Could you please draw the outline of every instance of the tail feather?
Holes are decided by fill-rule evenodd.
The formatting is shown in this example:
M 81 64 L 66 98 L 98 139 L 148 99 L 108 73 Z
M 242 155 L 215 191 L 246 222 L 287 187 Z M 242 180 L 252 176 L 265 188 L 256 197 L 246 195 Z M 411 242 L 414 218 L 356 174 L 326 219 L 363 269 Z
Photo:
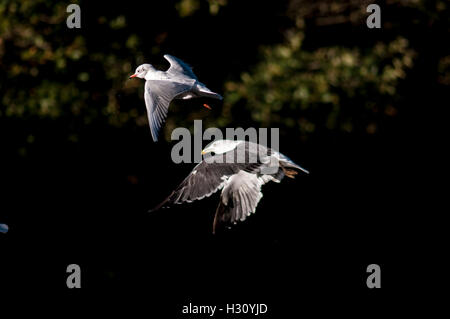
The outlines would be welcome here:
M 198 91 L 198 94 L 203 97 L 207 97 L 216 99 L 221 100 L 224 98 L 219 94 L 211 91 L 210 92 L 202 91 Z
M 200 83 L 198 83 L 195 88 L 196 94 L 198 94 L 200 96 L 212 98 L 222 100 L 223 98 L 221 95 L 212 91 L 204 85 Z

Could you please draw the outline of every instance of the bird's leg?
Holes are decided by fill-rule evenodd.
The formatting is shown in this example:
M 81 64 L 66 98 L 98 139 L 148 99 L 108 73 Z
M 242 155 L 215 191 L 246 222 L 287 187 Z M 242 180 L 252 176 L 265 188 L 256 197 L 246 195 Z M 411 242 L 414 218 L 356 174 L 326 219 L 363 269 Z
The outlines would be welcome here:
M 204 102 L 203 106 L 208 109 L 211 110 L 213 109 L 207 104 L 205 103 Z
M 295 178 L 295 177 L 298 173 L 298 172 L 292 169 L 289 169 L 285 167 L 282 167 L 282 169 L 285 175 L 290 178 Z

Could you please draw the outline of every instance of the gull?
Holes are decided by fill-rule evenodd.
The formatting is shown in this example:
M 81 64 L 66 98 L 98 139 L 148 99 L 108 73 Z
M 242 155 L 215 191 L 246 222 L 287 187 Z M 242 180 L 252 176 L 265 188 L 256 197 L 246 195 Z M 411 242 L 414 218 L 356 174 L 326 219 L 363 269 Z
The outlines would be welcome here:
M 0 224 L 0 233 L 7 233 L 9 229 L 8 225 L 4 224 Z
M 199 97 L 207 97 L 222 100 L 222 96 L 213 92 L 200 82 L 192 70 L 191 67 L 176 57 L 167 54 L 163 56 L 170 64 L 168 71 L 161 71 L 156 69 L 150 64 L 143 64 L 137 67 L 135 73 L 129 77 L 146 79 L 144 96 L 151 133 L 152 137 L 155 142 L 158 140 L 158 134 L 166 119 L 170 102 L 174 99 L 189 99 Z M 203 104 L 204 107 L 211 109 L 209 105 Z
M 208 145 L 201 153 L 206 156 L 192 171 L 184 180 L 164 201 L 154 208 L 150 212 L 163 208 L 169 207 L 174 204 L 190 202 L 208 197 L 217 191 L 222 190 L 219 204 L 216 210 L 212 229 L 213 233 L 224 226 L 229 227 L 239 221 L 243 221 L 254 212 L 262 196 L 261 186 L 271 181 L 278 183 L 286 176 L 293 179 L 299 171 L 309 174 L 307 170 L 301 167 L 284 155 L 274 150 L 255 143 L 239 140 L 216 140 Z

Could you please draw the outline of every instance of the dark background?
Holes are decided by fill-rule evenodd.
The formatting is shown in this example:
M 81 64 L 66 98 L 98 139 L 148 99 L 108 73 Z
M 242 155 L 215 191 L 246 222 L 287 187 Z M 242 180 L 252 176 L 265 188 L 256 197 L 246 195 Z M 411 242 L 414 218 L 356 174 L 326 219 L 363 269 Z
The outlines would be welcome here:
M 427 240 L 434 238 L 426 218 L 436 208 L 425 196 L 430 170 L 425 155 L 431 147 L 424 135 L 435 122 L 438 110 L 447 105 L 449 84 L 448 11 L 447 2 L 382 2 L 382 29 L 376 30 L 366 28 L 365 2 L 295 1 L 241 1 L 81 2 L 82 28 L 69 30 L 65 27 L 65 3 L 23 1 L 3 3 L 0 55 L 2 102 L 0 120 L 2 197 L 0 222 L 10 225 L 8 234 L 0 234 L 1 256 L 0 288 L 16 299 L 44 300 L 37 309 L 52 312 L 54 303 L 66 305 L 71 312 L 82 301 L 96 305 L 100 312 L 125 307 L 131 317 L 142 309 L 150 317 L 179 318 L 184 304 L 268 303 L 270 318 L 299 315 L 308 310 L 318 314 L 340 314 L 364 316 L 383 313 L 390 306 L 403 307 L 399 296 L 418 293 L 420 285 L 432 280 L 413 271 L 433 261 Z M 205 127 L 280 127 L 280 151 L 310 171 L 311 175 L 264 186 L 257 212 L 245 222 L 222 234 L 210 234 L 219 194 L 203 200 L 153 213 L 146 213 L 176 187 L 192 169 L 193 164 L 175 165 L 170 158 L 170 131 L 177 126 L 191 127 L 194 119 L 203 119 Z M 168 52 L 190 63 L 201 81 L 225 96 L 224 103 L 211 101 L 213 112 L 201 108 L 202 101 L 175 101 L 160 143 L 153 143 L 147 126 L 141 81 L 125 81 L 137 65 L 145 61 L 162 68 L 167 67 L 162 55 Z M 291 60 L 319 62 L 319 69 L 305 65 L 292 73 L 303 75 L 296 86 L 316 86 L 316 82 L 300 82 L 315 74 L 345 71 L 345 65 L 334 70 L 326 59 L 314 56 L 323 48 L 359 51 L 360 57 L 346 79 L 326 89 L 339 98 L 334 104 L 315 96 L 293 101 L 289 74 L 273 78 L 274 85 L 261 86 L 270 63 L 279 61 L 270 52 L 286 42 L 290 32 L 304 37 L 301 49 L 292 52 Z M 379 82 L 352 74 L 371 59 L 376 43 L 388 45 L 400 36 L 407 39 L 413 62 L 392 84 L 394 91 L 387 94 L 381 89 L 383 71 L 378 72 Z M 82 266 L 82 290 L 69 290 L 66 286 L 66 266 L 73 263 Z M 375 262 L 382 269 L 382 290 L 366 288 L 366 267 Z M 378 68 L 395 64 L 394 59 L 409 54 L 402 50 L 392 56 L 388 54 L 372 61 Z M 272 109 L 264 94 L 272 89 L 284 101 L 278 109 Z M 333 126 L 326 124 L 334 109 L 339 111 Z M 248 72 L 256 81 L 246 83 L 241 73 Z M 51 105 L 49 112 L 41 108 L 46 97 Z M 110 23 L 119 17 L 124 17 L 118 28 Z M 132 34 L 138 39 L 135 45 L 126 44 Z M 357 80 L 350 90 L 343 82 Z M 211 7 L 221 2 L 218 13 Z M 315 129 L 302 129 L 311 122 Z M 300 119 L 291 125 L 287 118 Z M 39 34 L 49 46 L 41 45 Z

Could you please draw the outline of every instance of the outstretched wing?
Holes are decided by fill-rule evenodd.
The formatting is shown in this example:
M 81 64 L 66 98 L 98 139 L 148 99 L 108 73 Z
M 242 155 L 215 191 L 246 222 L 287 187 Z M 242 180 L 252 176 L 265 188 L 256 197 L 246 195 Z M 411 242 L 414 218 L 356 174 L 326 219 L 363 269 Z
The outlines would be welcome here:
M 144 95 L 151 134 L 154 141 L 158 141 L 158 136 L 160 129 L 165 121 L 167 115 L 170 102 L 177 96 L 182 93 L 189 91 L 193 86 L 188 84 L 161 80 L 147 80 L 145 84 L 145 91 Z
M 173 56 L 167 54 L 163 57 L 170 63 L 170 67 L 167 71 L 168 73 L 173 74 L 177 74 L 181 73 L 187 76 L 196 80 L 198 79 L 192 70 L 190 66 L 181 60 Z
M 240 171 L 239 173 L 230 177 L 226 185 L 223 189 L 220 202 L 215 215 L 213 226 L 213 234 L 217 231 L 219 227 L 240 221 L 244 221 L 249 215 L 255 212 L 258 202 L 262 197 L 261 186 L 272 179 L 269 178 L 264 178 L 254 174 L 243 171 Z
M 236 163 L 226 159 L 227 154 L 211 156 L 210 158 L 199 163 L 178 187 L 170 194 L 168 198 L 152 210 L 153 211 L 163 207 L 167 207 L 173 204 L 178 204 L 198 200 L 211 195 L 222 188 L 230 177 L 240 172 L 240 171 L 255 172 L 262 163 Z

